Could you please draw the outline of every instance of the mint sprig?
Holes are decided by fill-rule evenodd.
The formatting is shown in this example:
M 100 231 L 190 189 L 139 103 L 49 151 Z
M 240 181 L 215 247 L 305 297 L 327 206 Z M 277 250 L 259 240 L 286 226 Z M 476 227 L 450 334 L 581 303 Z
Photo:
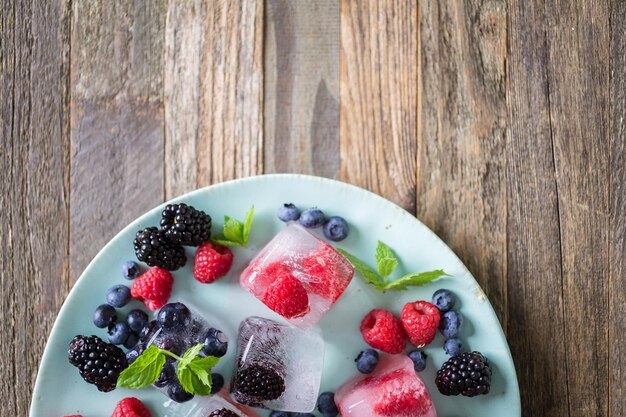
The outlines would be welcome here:
M 119 376 L 117 382 L 117 386 L 134 389 L 138 389 L 146 387 L 152 384 L 157 380 L 166 361 L 166 357 L 157 346 L 151 345 L 131 364 Z
M 355 256 L 340 248 L 336 248 L 342 255 L 346 257 L 367 283 L 373 285 L 376 290 L 380 292 L 405 290 L 411 286 L 419 286 L 424 285 L 437 279 L 444 276 L 450 276 L 441 269 L 417 273 L 408 274 L 389 282 L 389 277 L 395 270 L 399 264 L 399 260 L 391 248 L 382 242 L 378 241 L 375 254 L 375 258 L 377 266 L 377 272 L 372 268 Z
M 226 215 L 224 217 L 224 221 L 223 232 L 218 234 L 212 238 L 212 241 L 217 244 L 225 246 L 242 246 L 246 248 L 254 214 L 254 206 L 252 206 L 246 214 L 243 222 Z

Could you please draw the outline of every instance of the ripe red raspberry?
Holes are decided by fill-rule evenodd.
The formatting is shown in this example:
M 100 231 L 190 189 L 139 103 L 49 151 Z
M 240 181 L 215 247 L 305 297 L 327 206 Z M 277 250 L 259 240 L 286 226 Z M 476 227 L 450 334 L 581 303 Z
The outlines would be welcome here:
M 435 337 L 440 321 L 440 313 L 436 306 L 426 301 L 418 301 L 411 303 L 407 303 L 404 307 L 401 314 L 402 323 L 411 343 L 420 349 L 432 342 Z
M 331 299 L 333 303 L 341 296 L 349 284 L 351 279 L 345 277 L 351 277 L 353 272 L 352 266 L 331 246 L 325 243 L 321 243 L 318 248 L 302 260 L 303 271 L 312 278 L 307 282 L 312 292 L 327 298 Z
M 152 417 L 151 413 L 146 407 L 139 399 L 132 397 L 128 397 L 121 400 L 117 405 L 113 412 L 112 417 Z
M 233 252 L 227 247 L 218 245 L 208 242 L 201 245 L 197 250 L 195 256 L 193 273 L 196 280 L 202 283 L 211 283 L 220 278 L 226 275 L 232 266 L 233 262 Z
M 396 354 L 402 352 L 406 345 L 406 335 L 400 320 L 390 312 L 382 309 L 374 309 L 367 314 L 363 319 L 360 326 L 360 330 L 364 340 L 372 347 L 390 354 Z
M 269 308 L 288 319 L 299 317 L 304 315 L 309 312 L 309 301 L 307 292 L 302 283 L 297 279 L 286 269 L 278 269 L 274 272 L 277 274 L 274 281 L 268 286 L 262 300 Z
M 411 374 L 405 369 L 398 369 L 380 378 L 376 383 L 378 385 L 376 395 L 377 400 L 374 406 L 374 410 L 377 414 L 390 417 L 409 416 L 423 416 L 428 415 L 429 411 L 433 409 L 431 400 L 427 391 L 418 389 L 408 381 L 412 381 L 416 378 L 411 369 Z
M 154 267 L 136 279 L 131 288 L 131 293 L 132 297 L 144 303 L 150 310 L 156 310 L 166 304 L 170 296 L 174 280 L 172 275 L 169 271 L 156 267 Z

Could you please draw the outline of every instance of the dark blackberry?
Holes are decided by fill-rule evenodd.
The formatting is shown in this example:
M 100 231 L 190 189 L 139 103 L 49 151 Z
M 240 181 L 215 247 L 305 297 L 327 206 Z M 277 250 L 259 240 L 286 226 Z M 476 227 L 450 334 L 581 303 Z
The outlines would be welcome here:
M 217 410 L 215 410 L 210 413 L 208 417 L 239 417 L 239 415 L 228 409 L 224 408 Z
M 259 365 L 253 365 L 239 371 L 235 378 L 235 389 L 241 393 L 254 399 L 260 401 L 273 400 L 279 398 L 285 389 L 285 385 L 283 377 L 273 370 Z
M 437 372 L 436 377 L 436 384 L 440 392 L 444 395 L 450 396 L 459 394 L 469 397 L 488 394 L 490 390 L 490 379 L 492 372 L 487 358 L 478 352 L 466 352 L 447 360 Z
M 190 246 L 200 246 L 201 244 L 210 240 L 211 217 L 203 211 L 197 210 L 192 206 L 191 207 L 183 203 L 179 204 L 170 204 L 166 206 L 162 213 L 160 224 L 161 228 L 171 240 L 180 244 Z
M 108 392 L 115 389 L 117 380 L 120 373 L 128 366 L 126 357 L 123 351 L 119 348 L 112 344 L 106 343 L 97 336 L 89 336 L 76 335 L 69 345 L 68 358 L 70 363 L 79 369 L 80 375 L 86 382 L 96 385 L 99 391 Z
M 181 245 L 172 241 L 166 236 L 164 232 L 153 226 L 137 232 L 134 242 L 134 247 L 137 258 L 150 266 L 154 266 L 171 271 L 176 270 L 185 265 L 186 261 L 186 257 L 184 249 Z

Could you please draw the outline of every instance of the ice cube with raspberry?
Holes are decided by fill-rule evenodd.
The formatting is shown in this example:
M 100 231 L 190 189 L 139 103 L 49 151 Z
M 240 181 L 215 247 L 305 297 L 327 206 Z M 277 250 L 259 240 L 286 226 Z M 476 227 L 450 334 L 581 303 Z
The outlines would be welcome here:
M 424 383 L 415 371 L 413 363 L 410 358 L 404 355 L 383 355 L 378 366 L 373 373 L 368 375 L 358 374 L 351 378 L 338 389 L 335 394 L 335 401 L 342 417 L 354 416 L 359 417 L 437 417 L 436 412 L 428 390 Z
M 249 317 L 241 323 L 238 337 L 236 363 L 231 390 L 231 395 L 234 400 L 244 405 L 281 411 L 309 413 L 315 408 L 319 392 L 324 356 L 324 343 L 318 329 L 305 330 L 259 317 Z
M 299 224 L 294 222 L 289 224 L 266 245 L 242 273 L 240 277 L 241 285 L 270 308 L 298 327 L 308 328 L 316 324 L 340 297 L 348 286 L 354 274 L 354 269 L 348 261 L 330 245 L 312 234 Z

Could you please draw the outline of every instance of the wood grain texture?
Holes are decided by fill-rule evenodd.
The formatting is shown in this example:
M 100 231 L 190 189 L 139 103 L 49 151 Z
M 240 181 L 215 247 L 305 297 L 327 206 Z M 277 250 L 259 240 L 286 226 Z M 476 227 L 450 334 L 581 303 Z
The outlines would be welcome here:
M 341 0 L 341 56 L 340 77 L 341 83 L 340 118 L 340 152 L 341 158 L 340 179 L 358 185 L 383 195 L 411 212 L 415 212 L 416 158 L 417 138 L 417 36 L 418 32 L 417 1 L 370 1 L 360 2 Z
M 27 416 L 30 396 L 46 339 L 57 312 L 70 286 L 68 278 L 68 247 L 69 103 L 67 91 L 69 79 L 68 53 L 69 47 L 69 17 L 68 2 L 3 2 L 0 17 L 0 170 L 0 204 L 5 211 L 0 226 L 0 341 L 0 365 L 3 375 L 0 385 L 0 416 Z
M 165 76 L 164 81 L 166 138 L 165 153 L 165 192 L 167 198 L 213 183 L 263 172 L 262 82 L 263 78 L 263 0 L 239 0 L 230 2 L 196 1 L 169 2 L 166 24 Z
M 73 2 L 71 52 L 72 84 L 71 163 L 71 227 L 70 232 L 71 276 L 74 281 L 95 254 L 120 230 L 133 219 L 163 201 L 163 138 L 162 85 L 165 6 L 163 1 L 115 2 L 77 0 Z
M 265 172 L 293 172 L 311 174 L 334 178 L 338 176 L 339 166 L 339 41 L 340 37 L 339 4 L 336 0 L 324 0 L 312 2 L 308 0 L 268 0 L 266 5 L 264 61 L 264 128 Z
M 505 94 L 506 30 L 506 3 L 502 1 L 441 1 L 421 0 L 420 5 L 420 55 L 419 138 L 417 152 L 417 216 L 445 241 L 463 261 L 479 282 L 489 297 L 506 331 L 508 320 L 507 312 L 506 259 L 506 156 L 504 151 L 507 116 Z

